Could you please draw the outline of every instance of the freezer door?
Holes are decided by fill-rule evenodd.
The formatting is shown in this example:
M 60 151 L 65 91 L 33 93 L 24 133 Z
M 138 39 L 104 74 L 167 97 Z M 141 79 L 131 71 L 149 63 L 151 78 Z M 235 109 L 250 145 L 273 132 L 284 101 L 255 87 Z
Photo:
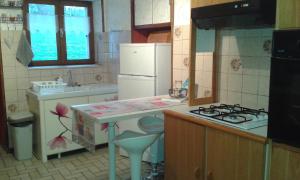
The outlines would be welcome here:
M 119 75 L 118 78 L 118 94 L 119 100 L 136 98 L 145 97 L 155 96 L 155 77 L 134 76 L 126 75 Z
M 155 76 L 155 45 L 153 44 L 148 44 L 150 45 L 144 44 L 139 45 L 135 44 L 121 44 L 120 47 L 120 74 L 134 75 L 149 76 Z

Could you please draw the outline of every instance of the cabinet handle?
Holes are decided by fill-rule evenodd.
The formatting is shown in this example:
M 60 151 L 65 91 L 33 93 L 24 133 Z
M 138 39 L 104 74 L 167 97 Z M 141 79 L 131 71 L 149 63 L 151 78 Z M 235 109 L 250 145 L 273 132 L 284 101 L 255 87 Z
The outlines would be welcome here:
M 199 179 L 201 174 L 201 171 L 199 167 L 196 167 L 194 170 L 194 175 L 196 179 Z
M 207 180 L 213 180 L 213 172 L 211 171 L 209 171 L 207 176 Z

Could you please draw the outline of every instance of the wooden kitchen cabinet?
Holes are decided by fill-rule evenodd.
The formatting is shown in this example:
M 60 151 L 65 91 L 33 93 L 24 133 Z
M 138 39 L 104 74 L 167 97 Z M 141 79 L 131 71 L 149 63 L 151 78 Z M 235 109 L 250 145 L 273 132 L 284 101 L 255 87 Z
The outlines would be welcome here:
M 276 22 L 276 29 L 282 29 L 299 28 L 300 26 L 300 1 L 298 0 L 277 0 Z
M 134 21 L 135 26 L 148 25 L 164 23 L 169 23 L 170 21 L 170 7 L 169 0 L 134 0 L 134 5 L 135 9 L 134 14 Z
M 204 140 L 205 136 L 205 127 L 198 125 L 170 116 L 165 116 L 165 180 L 204 180 L 204 169 L 205 155 L 204 157 L 205 144 Z
M 264 180 L 265 158 L 265 140 L 257 139 L 251 139 L 249 135 L 237 130 L 233 130 L 220 125 L 215 125 L 209 122 L 171 111 L 165 111 L 165 179 L 170 180 L 195 180 L 193 179 L 202 180 Z
M 264 180 L 264 144 L 259 142 L 244 138 L 225 132 L 211 128 L 207 128 L 206 140 L 207 142 L 207 151 L 206 155 L 207 159 L 207 179 L 210 180 Z
M 192 0 L 191 4 L 192 8 L 194 8 L 206 6 L 220 4 L 232 2 L 236 1 L 240 1 L 238 0 Z
M 295 148 L 280 144 L 275 143 L 274 142 L 272 146 L 271 165 L 270 176 L 270 180 L 299 180 L 300 178 L 300 150 L 299 148 Z

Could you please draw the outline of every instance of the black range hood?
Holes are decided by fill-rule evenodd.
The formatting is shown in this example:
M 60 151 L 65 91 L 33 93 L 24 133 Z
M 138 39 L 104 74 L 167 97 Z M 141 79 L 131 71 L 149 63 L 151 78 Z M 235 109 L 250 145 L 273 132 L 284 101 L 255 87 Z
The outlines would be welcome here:
M 198 28 L 202 29 L 217 28 L 221 28 L 225 27 L 230 28 L 258 27 L 272 26 L 275 24 L 276 8 L 276 0 L 240 0 L 232 2 L 222 4 L 212 5 L 196 8 L 192 8 L 191 15 L 192 19 L 196 24 Z

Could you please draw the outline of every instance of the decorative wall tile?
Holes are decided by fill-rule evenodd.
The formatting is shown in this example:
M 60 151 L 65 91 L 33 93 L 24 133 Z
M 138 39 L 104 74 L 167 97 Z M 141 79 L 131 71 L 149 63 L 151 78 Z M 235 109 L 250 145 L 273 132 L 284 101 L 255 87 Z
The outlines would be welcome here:
M 240 29 L 236 30 L 221 30 L 217 31 L 217 55 L 218 89 L 219 101 L 223 103 L 226 99 L 228 103 L 240 103 L 245 106 L 255 108 L 267 108 L 268 102 L 270 70 L 270 55 L 268 51 L 268 42 L 272 40 L 272 29 Z M 224 82 L 227 77 L 227 84 L 228 90 L 226 90 L 226 84 Z M 232 61 L 237 58 L 236 62 Z M 232 56 L 233 54 L 237 55 Z
M 230 60 L 230 62 L 229 73 L 238 74 L 242 74 L 242 64 L 241 60 L 239 56 L 232 56 Z
M 173 39 L 176 40 L 182 40 L 182 35 L 183 31 L 182 33 L 182 27 L 180 26 L 176 26 L 178 27 L 174 27 L 174 34 Z

